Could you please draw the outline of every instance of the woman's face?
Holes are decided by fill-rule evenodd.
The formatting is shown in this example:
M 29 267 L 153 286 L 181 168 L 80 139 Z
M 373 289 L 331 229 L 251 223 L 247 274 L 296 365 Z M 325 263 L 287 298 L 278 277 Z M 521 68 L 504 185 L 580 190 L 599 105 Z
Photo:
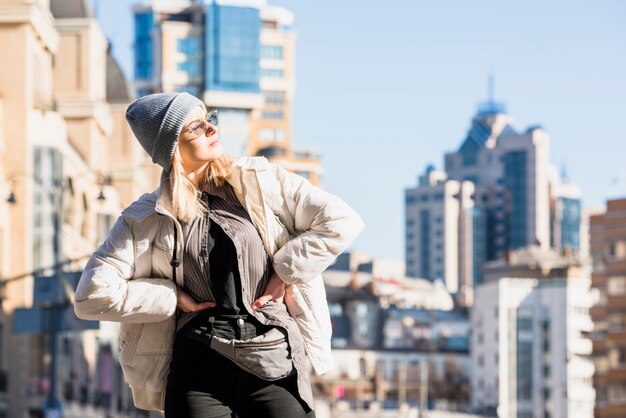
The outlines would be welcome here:
M 181 131 L 178 142 L 178 146 L 181 158 L 186 169 L 190 171 L 195 171 L 209 162 L 223 155 L 223 152 L 217 130 L 217 126 L 211 124 L 206 121 L 207 113 L 203 107 L 197 106 L 190 114 L 186 120 Z M 206 128 L 206 132 L 202 130 L 203 123 Z

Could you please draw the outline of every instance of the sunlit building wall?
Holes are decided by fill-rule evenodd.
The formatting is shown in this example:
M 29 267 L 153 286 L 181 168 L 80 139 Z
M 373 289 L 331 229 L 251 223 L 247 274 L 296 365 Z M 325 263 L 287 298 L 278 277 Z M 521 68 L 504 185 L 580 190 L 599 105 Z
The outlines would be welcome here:
M 115 112 L 107 102 L 111 92 L 108 81 L 111 65 L 107 41 L 86 0 L 20 1 L 4 1 L 0 10 L 0 61 L 12 64 L 0 66 L 0 192 L 0 237 L 1 277 L 10 281 L 4 286 L 0 332 L 2 352 L 0 358 L 0 416 L 14 417 L 40 413 L 44 400 L 49 398 L 51 367 L 49 336 L 41 331 L 17 334 L 14 329 L 32 325 L 16 318 L 16 309 L 33 309 L 38 306 L 35 277 L 63 277 L 75 281 L 87 258 L 104 238 L 121 208 L 121 197 L 111 177 L 111 148 L 118 121 L 113 115 L 130 102 L 130 96 L 118 102 Z M 102 349 L 116 344 L 117 334 L 114 326 L 111 330 L 59 332 L 56 339 L 55 397 L 65 402 L 91 401 L 104 390 L 96 376 L 103 376 Z M 137 172 L 135 182 L 150 191 L 156 186 L 144 172 Z M 126 201 L 137 198 L 138 187 L 124 193 Z M 119 390 L 116 401 L 128 406 L 128 392 L 121 398 Z M 145 155 L 135 154 L 136 160 L 144 161 Z
M 405 190 L 405 218 L 406 244 L 405 248 L 407 276 L 425 278 L 432 281 L 439 280 L 443 281 L 450 292 L 455 293 L 472 285 L 472 266 L 475 261 L 472 252 L 474 193 L 474 185 L 469 181 L 461 182 L 449 179 L 445 173 L 435 171 L 433 166 L 429 166 L 424 174 L 420 176 L 418 187 Z
M 476 303 L 472 308 L 472 367 L 471 380 L 472 406 L 475 411 L 485 413 L 496 413 L 500 417 L 515 418 L 550 417 L 593 418 L 594 391 L 591 382 L 593 365 L 589 358 L 591 351 L 591 342 L 587 337 L 592 327 L 589 312 L 591 301 L 588 278 L 579 277 L 540 279 L 504 278 L 479 285 L 475 290 Z

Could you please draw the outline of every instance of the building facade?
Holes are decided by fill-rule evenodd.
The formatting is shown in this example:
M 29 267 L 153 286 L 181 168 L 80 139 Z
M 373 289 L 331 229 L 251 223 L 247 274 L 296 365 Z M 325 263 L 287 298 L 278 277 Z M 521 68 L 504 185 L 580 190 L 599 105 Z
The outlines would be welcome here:
M 590 218 L 590 250 L 593 262 L 592 284 L 598 293 L 598 299 L 591 311 L 594 324 L 593 339 L 593 358 L 595 365 L 594 385 L 597 392 L 595 416 L 599 418 L 614 418 L 626 416 L 626 199 L 616 199 L 608 201 L 605 213 L 597 214 Z
M 470 360 L 469 354 L 470 324 L 467 310 L 452 311 L 454 305 L 450 294 L 443 285 L 422 279 L 391 278 L 398 268 L 387 260 L 377 267 L 377 260 L 368 259 L 362 254 L 344 253 L 335 265 L 323 273 L 333 330 L 331 343 L 338 368 L 323 376 L 311 376 L 318 400 L 325 398 L 335 405 L 342 402 L 352 409 L 383 407 L 396 410 L 417 405 L 469 411 L 469 382 Z M 377 271 L 380 276 L 362 271 L 362 265 Z
M 220 134 L 224 151 L 233 157 L 244 155 L 262 155 L 309 179 L 314 184 L 319 184 L 321 171 L 319 154 L 313 151 L 293 151 L 291 130 L 292 104 L 295 91 L 295 34 L 292 30 L 293 14 L 284 8 L 268 6 L 264 0 L 250 0 L 172 1 L 154 0 L 145 5 L 135 7 L 135 83 L 137 96 L 164 91 L 185 91 L 203 99 L 208 107 L 218 109 L 220 117 Z
M 541 127 L 533 126 L 520 133 L 513 128 L 513 119 L 501 104 L 490 101 L 480 107 L 459 150 L 445 155 L 445 170 L 437 173 L 432 167 L 428 168 L 416 187 L 405 190 L 406 255 L 407 271 L 410 276 L 444 280 L 451 292 L 459 292 L 457 300 L 467 305 L 472 303 L 472 287 L 483 281 L 483 266 L 486 261 L 503 259 L 509 251 L 533 245 L 545 250 L 552 248 L 576 252 L 580 250 L 581 214 L 580 192 L 575 185 L 553 176 L 549 158 L 549 136 Z
M 592 327 L 589 311 L 592 301 L 589 278 L 585 270 L 565 262 L 558 268 L 550 269 L 551 261 L 539 266 L 528 263 L 525 256 L 521 256 L 525 261 L 486 267 L 489 279 L 475 289 L 476 304 L 471 308 L 471 324 L 472 328 L 471 357 L 472 366 L 471 379 L 472 408 L 477 412 L 493 414 L 503 418 L 560 417 L 593 418 L 594 389 L 592 385 L 593 365 L 590 360 L 591 342 L 588 337 Z
M 424 278 L 443 281 L 450 292 L 457 293 L 462 288 L 473 283 L 471 267 L 473 254 L 466 250 L 473 247 L 467 243 L 473 239 L 474 195 L 474 185 L 470 182 L 462 182 L 448 179 L 446 173 L 436 171 L 430 165 L 420 178 L 418 188 L 405 190 L 406 248 L 406 262 L 407 276 Z
M 113 161 L 128 150 L 112 151 L 118 145 L 125 147 L 119 137 L 122 109 L 130 103 L 131 97 L 119 87 L 126 84 L 112 59 L 106 39 L 86 0 L 8 0 L 0 3 L 0 60 L 7 64 L 0 67 L 0 192 L 0 277 L 3 294 L 0 330 L 1 342 L 0 371 L 0 416 L 8 417 L 41 416 L 45 413 L 44 402 L 52 397 L 62 402 L 65 411 L 72 409 L 76 416 L 86 416 L 86 409 L 96 405 L 121 415 L 134 410 L 129 390 L 124 385 L 115 361 L 117 338 L 116 326 L 103 325 L 98 331 L 74 319 L 70 293 L 87 258 L 104 238 L 121 209 L 122 200 L 127 202 L 156 187 L 155 177 L 142 170 L 132 173 L 141 163 Z M 112 167 L 127 174 L 123 181 L 134 185 L 121 192 L 117 189 Z M 53 322 L 46 326 L 36 318 L 46 318 Z M 133 158 L 143 162 L 144 155 L 135 154 Z M 115 101 L 116 111 L 108 100 Z

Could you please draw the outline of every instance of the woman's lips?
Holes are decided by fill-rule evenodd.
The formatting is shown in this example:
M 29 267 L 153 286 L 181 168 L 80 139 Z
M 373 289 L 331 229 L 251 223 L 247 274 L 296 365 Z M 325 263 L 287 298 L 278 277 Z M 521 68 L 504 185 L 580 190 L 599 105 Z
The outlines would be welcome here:
M 219 139 L 217 139 L 208 146 L 211 147 L 212 147 L 219 143 Z

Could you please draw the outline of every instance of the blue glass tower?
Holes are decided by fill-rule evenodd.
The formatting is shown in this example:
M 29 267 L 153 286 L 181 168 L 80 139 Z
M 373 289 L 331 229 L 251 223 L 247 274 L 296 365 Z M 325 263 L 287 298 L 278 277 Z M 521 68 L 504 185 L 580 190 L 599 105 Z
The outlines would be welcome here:
M 138 82 L 139 85 L 144 84 L 138 88 L 137 95 L 142 96 L 150 93 L 149 83 L 153 75 L 152 40 L 152 32 L 155 22 L 154 13 L 150 10 L 135 14 L 135 48 L 134 52 L 135 56 L 134 77 Z
M 261 20 L 259 9 L 244 7 L 224 6 L 212 3 L 207 6 L 205 16 L 205 43 L 206 47 L 205 62 L 205 90 L 236 91 L 254 93 L 260 92 L 259 82 L 260 78 L 260 56 L 261 52 L 260 41 Z

